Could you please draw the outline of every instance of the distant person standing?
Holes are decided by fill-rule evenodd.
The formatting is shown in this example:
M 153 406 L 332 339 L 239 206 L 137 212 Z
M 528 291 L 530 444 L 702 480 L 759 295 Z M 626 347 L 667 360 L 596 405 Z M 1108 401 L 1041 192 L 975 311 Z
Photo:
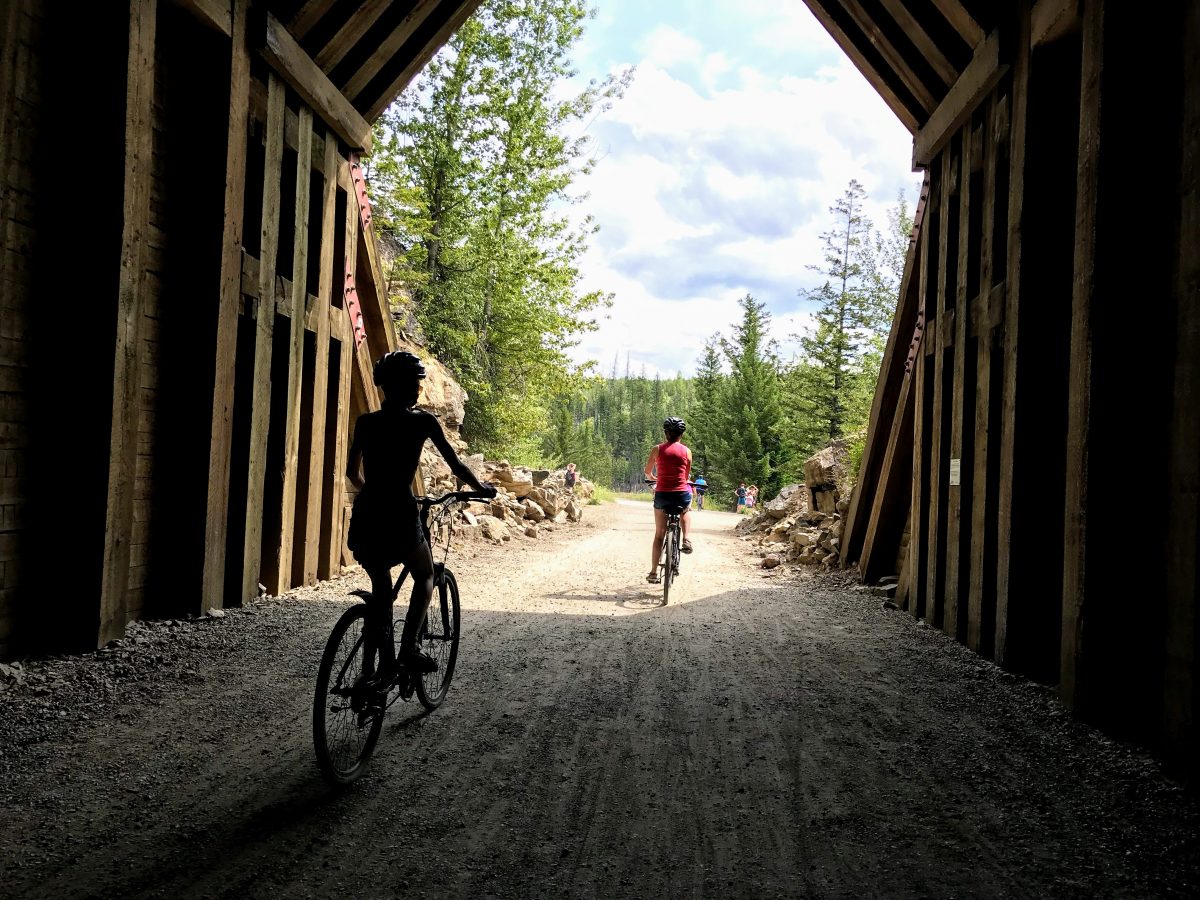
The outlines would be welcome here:
M 575 463 L 568 463 L 564 477 L 564 481 L 565 487 L 573 493 L 578 479 Z
M 757 485 L 752 485 L 748 488 L 747 495 L 747 507 L 752 508 L 756 506 L 759 492 Z
M 747 500 L 747 488 L 745 482 L 741 482 L 736 491 L 736 501 L 735 512 L 741 512 L 745 508 Z

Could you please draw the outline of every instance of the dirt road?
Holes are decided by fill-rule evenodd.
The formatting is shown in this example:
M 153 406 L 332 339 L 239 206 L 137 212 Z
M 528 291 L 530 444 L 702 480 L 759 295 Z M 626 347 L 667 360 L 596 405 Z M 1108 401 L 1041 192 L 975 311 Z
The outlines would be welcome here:
M 360 576 L 201 622 L 139 626 L 119 653 L 31 668 L 38 687 L 0 693 L 0 889 L 2 897 L 840 897 L 1195 896 L 1200 890 L 1200 820 L 1195 802 L 1160 777 L 1154 763 L 1068 719 L 1043 688 L 1015 679 L 837 577 L 765 576 L 730 530 L 736 516 L 709 510 L 697 517 L 695 544 L 666 609 L 643 579 L 650 535 L 646 505 L 589 507 L 584 525 L 515 551 L 480 547 L 454 562 L 464 593 L 464 638 L 452 695 L 437 713 L 420 717 L 412 704 L 394 706 L 368 776 L 346 791 L 325 787 L 314 765 L 308 724 L 312 685 L 322 641 Z

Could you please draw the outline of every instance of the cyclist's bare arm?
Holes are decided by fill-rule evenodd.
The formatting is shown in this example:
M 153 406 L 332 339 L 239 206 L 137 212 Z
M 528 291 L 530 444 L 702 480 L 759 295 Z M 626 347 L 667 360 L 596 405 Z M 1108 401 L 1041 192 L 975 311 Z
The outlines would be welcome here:
M 654 478 L 654 472 L 657 462 L 659 449 L 656 445 L 651 451 L 644 469 L 644 473 L 647 479 L 650 479 Z
M 429 413 L 429 438 L 450 468 L 452 472 L 459 480 L 473 486 L 477 491 L 486 492 L 494 490 L 490 485 L 485 486 L 477 477 L 462 461 L 448 441 L 438 419 Z

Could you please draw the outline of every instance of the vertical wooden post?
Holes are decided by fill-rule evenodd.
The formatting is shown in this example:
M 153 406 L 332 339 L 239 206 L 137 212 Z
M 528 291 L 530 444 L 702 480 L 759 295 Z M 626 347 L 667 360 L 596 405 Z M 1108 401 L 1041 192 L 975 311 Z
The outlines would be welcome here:
M 231 27 L 231 67 L 222 253 L 215 350 L 215 371 L 205 534 L 205 554 L 202 574 L 201 609 L 223 606 L 231 456 L 238 309 L 241 297 L 241 281 L 245 186 L 248 140 L 250 71 L 247 26 L 249 0 L 233 0 Z
M 303 552 L 303 576 L 305 584 L 313 584 L 317 579 L 321 529 L 322 491 L 325 467 L 325 438 L 329 370 L 330 319 L 329 312 L 332 298 L 335 264 L 335 244 L 337 180 L 337 140 L 331 131 L 326 131 L 323 173 L 323 201 L 322 208 L 318 297 L 318 314 L 316 323 L 313 404 L 311 427 L 311 454 L 308 462 L 309 500 L 306 515 L 306 537 Z
M 1011 664 L 1009 652 L 1009 623 L 1010 589 L 1013 567 L 1020 562 L 1012 556 L 1014 492 L 1019 489 L 1015 467 L 1018 432 L 1022 425 L 1017 400 L 1018 380 L 1020 376 L 1019 315 L 1022 299 L 1021 281 L 1026 135 L 1030 57 L 1028 0 L 1019 0 L 1017 14 L 1020 25 L 1013 67 L 1010 108 L 1007 260 L 993 260 L 993 265 L 1005 265 L 1006 282 L 1003 334 L 1002 418 L 1003 426 L 1000 444 L 1000 479 L 998 496 L 997 529 L 996 619 L 994 641 L 994 660 L 1002 666 Z
M 929 480 L 929 513 L 926 537 L 928 560 L 926 575 L 926 602 L 925 619 L 930 625 L 941 626 L 943 620 L 945 580 L 945 541 L 949 436 L 944 432 L 945 406 L 950 400 L 944 396 L 944 338 L 950 333 L 952 313 L 947 308 L 948 235 L 953 172 L 951 147 L 942 150 L 940 163 L 941 177 L 937 212 L 939 249 L 937 271 L 928 274 L 937 279 L 937 293 L 935 327 L 926 331 L 926 339 L 932 341 L 933 358 L 932 363 L 933 393 L 929 422 L 932 440 L 930 464 L 927 471 Z
M 932 247 L 930 226 L 938 217 L 933 205 L 940 196 L 940 184 L 930 177 L 930 202 L 925 209 L 926 220 L 919 239 L 919 265 L 920 319 L 924 324 L 921 342 L 917 348 L 913 364 L 914 451 L 912 508 L 909 545 L 910 559 L 908 567 L 909 585 L 909 611 L 916 617 L 927 615 L 928 602 L 926 574 L 930 555 L 925 537 L 928 521 L 929 459 L 925 449 L 931 424 L 930 411 L 926 402 L 926 380 L 928 376 L 927 349 L 929 342 L 935 340 L 937 320 L 929 308 L 930 284 Z
M 155 61 L 156 0 L 130 0 L 125 129 L 125 180 L 114 365 L 106 522 L 98 638 L 99 647 L 125 633 L 125 600 L 129 571 L 137 447 L 142 339 L 140 330 L 146 286 L 144 248 L 149 236 Z
M 991 301 L 993 278 L 993 248 L 995 220 L 997 148 L 1004 136 L 996 134 L 995 94 L 988 101 L 984 124 L 982 197 L 972 200 L 983 204 L 979 279 L 981 324 L 978 342 L 971 511 L 970 593 L 968 601 L 966 639 L 967 645 L 978 654 L 990 651 L 994 612 L 994 572 L 987 568 L 995 550 L 990 546 L 988 522 L 996 513 L 989 505 L 990 470 L 989 463 L 990 441 L 995 437 L 990 430 L 994 405 L 1001 402 L 991 380 L 994 334 Z
M 249 470 L 247 486 L 243 565 L 240 602 L 255 597 L 261 572 L 267 443 L 271 402 L 271 368 L 275 311 L 274 305 L 281 208 L 281 187 L 286 89 L 284 84 L 273 72 L 269 74 L 266 132 L 258 310 L 256 318 L 253 374 L 248 393 L 251 404 L 249 446 Z
M 1180 224 L 1175 292 L 1176 298 L 1175 407 L 1172 419 L 1168 529 L 1166 647 L 1164 681 L 1164 727 L 1168 757 L 1195 782 L 1200 778 L 1197 714 L 1197 607 L 1200 602 L 1200 579 L 1197 572 L 1197 549 L 1200 545 L 1200 140 L 1195 136 L 1200 135 L 1200 5 L 1188 4 L 1183 14 L 1182 55 L 1184 60 L 1182 132 L 1184 136 L 1180 183 Z
M 328 505 L 330 542 L 326 549 L 323 577 L 333 577 L 340 573 L 345 539 L 346 524 L 344 518 L 345 494 L 344 488 L 351 423 L 350 414 L 350 395 L 352 376 L 357 356 L 354 335 L 345 312 L 340 317 L 343 334 L 341 349 L 335 451 L 333 459 L 329 461 L 332 469 L 335 492 L 332 503 Z M 359 224 L 353 197 L 348 195 L 345 207 L 345 220 L 340 224 L 344 231 L 344 259 L 334 261 L 339 266 L 337 284 L 343 289 L 347 262 L 356 259 Z M 339 167 L 345 164 L 339 160 Z
M 303 377 L 304 344 L 308 262 L 310 191 L 312 172 L 312 111 L 302 103 L 298 117 L 298 140 L 294 226 L 289 368 L 285 431 L 279 544 L 276 557 L 266 572 L 268 592 L 278 594 L 290 587 L 295 527 L 301 396 Z
M 970 445 L 970 436 L 966 434 L 966 364 L 971 315 L 967 293 L 971 203 L 978 202 L 970 193 L 973 145 L 971 123 L 969 118 L 962 131 L 961 153 L 957 162 L 959 191 L 957 246 L 948 246 L 947 268 L 952 265 L 956 267 L 953 376 L 950 416 L 950 459 L 958 461 L 960 477 L 957 486 L 947 481 L 948 512 L 944 595 L 945 599 L 943 629 L 949 635 L 956 638 L 965 628 L 966 610 L 961 581 L 962 569 L 970 563 L 963 559 L 962 538 L 971 534 L 969 526 L 964 530 L 964 503 L 969 506 L 972 469 L 970 460 L 964 460 L 964 448 Z M 970 521 L 969 507 L 966 512 L 966 520 Z

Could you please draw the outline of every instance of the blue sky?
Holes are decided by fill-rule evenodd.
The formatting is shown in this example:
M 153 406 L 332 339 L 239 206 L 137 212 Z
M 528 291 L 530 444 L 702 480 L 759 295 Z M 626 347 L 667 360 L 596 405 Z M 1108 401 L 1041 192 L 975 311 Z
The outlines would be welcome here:
M 879 227 L 901 190 L 913 205 L 920 180 L 911 170 L 911 137 L 799 0 L 744 0 L 735 6 L 710 0 L 594 0 L 598 11 L 575 55 L 581 81 L 636 65 L 634 80 L 627 94 L 588 127 L 599 163 L 578 185 L 590 195 L 577 209 L 594 217 L 601 227 L 581 265 L 584 287 L 615 292 L 615 303 L 598 332 L 586 336 L 576 351 L 577 360 L 596 359 L 607 372 L 615 355 L 629 355 L 634 371 L 690 374 L 709 334 L 729 330 L 738 315 L 737 300 L 748 292 L 766 302 L 775 319 L 774 332 L 788 350 L 788 336 L 805 328 L 811 308 L 798 293 L 817 284 L 819 276 L 807 267 L 822 260 L 821 233 L 831 226 L 828 208 L 855 177 L 871 197 L 867 213 Z

